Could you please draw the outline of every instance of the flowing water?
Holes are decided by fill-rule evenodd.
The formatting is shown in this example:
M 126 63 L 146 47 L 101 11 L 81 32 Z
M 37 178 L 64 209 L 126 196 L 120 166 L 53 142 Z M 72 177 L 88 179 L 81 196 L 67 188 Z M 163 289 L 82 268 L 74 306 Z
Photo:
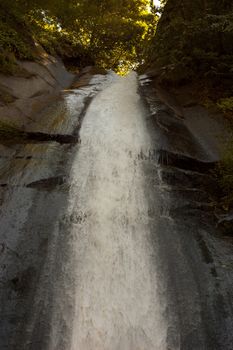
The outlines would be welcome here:
M 122 78 L 110 72 L 105 76 L 95 75 L 87 86 L 64 92 L 62 98 L 43 111 L 37 131 L 52 132 L 80 136 L 78 144 L 60 144 L 56 142 L 37 143 L 22 145 L 1 145 L 0 208 L 0 293 L 1 299 L 0 350 L 231 350 L 233 342 L 231 330 L 233 326 L 231 288 L 233 260 L 230 246 L 213 236 L 215 228 L 209 209 L 211 205 L 206 190 L 210 182 L 210 176 L 193 169 L 202 164 L 199 160 L 193 165 L 191 158 L 185 158 L 185 168 L 180 161 L 170 167 L 167 158 L 172 152 L 203 156 L 204 151 L 188 129 L 157 97 L 146 76 L 140 89 L 136 72 Z M 159 156 L 161 149 L 166 152 Z
M 162 307 L 157 291 L 156 269 L 151 258 L 152 254 L 147 198 L 145 196 L 145 183 L 147 179 L 144 175 L 141 162 L 137 160 L 142 149 L 146 152 L 151 146 L 137 90 L 138 86 L 136 74 L 132 73 L 126 78 L 115 77 L 111 85 L 98 95 L 88 110 L 84 120 L 81 132 L 81 146 L 73 165 L 71 173 L 71 179 L 73 188 L 71 202 L 72 211 L 78 216 L 82 215 L 83 221 L 76 227 L 72 228 L 73 234 L 77 236 L 74 243 L 77 248 L 77 279 L 75 315 L 73 326 L 72 350 L 80 349 L 85 350 L 95 349 L 100 350 L 139 350 L 166 349 L 166 325 L 163 318 Z

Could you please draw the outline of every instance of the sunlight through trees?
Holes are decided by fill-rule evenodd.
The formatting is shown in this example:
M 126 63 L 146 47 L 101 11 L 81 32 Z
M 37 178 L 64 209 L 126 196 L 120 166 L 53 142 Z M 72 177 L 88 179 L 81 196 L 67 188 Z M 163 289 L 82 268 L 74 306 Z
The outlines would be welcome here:
M 152 4 L 150 0 L 104 0 L 100 1 L 94 0 L 34 0 L 30 1 L 16 0 L 12 7 L 6 0 L 2 0 L 0 22 L 2 33 L 0 37 L 0 43 L 2 50 L 0 54 L 5 58 L 9 51 L 17 58 L 31 59 L 34 54 L 32 40 L 38 42 L 48 53 L 59 56 L 77 66 L 95 65 L 123 72 L 142 63 L 148 51 L 147 48 L 154 34 L 158 17 L 155 12 L 151 10 Z

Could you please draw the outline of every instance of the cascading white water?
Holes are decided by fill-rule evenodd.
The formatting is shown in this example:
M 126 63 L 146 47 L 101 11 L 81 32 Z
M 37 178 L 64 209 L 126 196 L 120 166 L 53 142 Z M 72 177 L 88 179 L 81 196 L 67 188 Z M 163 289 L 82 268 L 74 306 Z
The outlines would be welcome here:
M 207 169 L 212 169 L 216 132 L 222 130 L 222 118 L 216 120 L 200 107 L 186 108 L 184 120 L 179 118 L 159 99 L 154 90 L 154 80 L 146 76 L 140 77 L 142 93 L 148 104 L 144 107 L 137 90 L 137 77 L 134 73 L 123 79 L 110 73 L 106 75 L 95 75 L 87 85 L 77 89 L 64 91 L 59 98 L 43 110 L 41 125 L 46 132 L 57 134 L 78 135 L 81 119 L 81 143 L 66 144 L 55 142 L 38 143 L 35 139 L 24 145 L 11 144 L 1 145 L 0 272 L 0 349 L 15 350 L 199 350 L 232 350 L 232 250 L 226 237 L 221 237 L 222 227 L 215 225 L 211 204 L 217 190 L 217 184 Z M 80 86 L 88 80 L 85 76 Z
M 164 306 L 158 296 L 156 270 L 151 258 L 153 254 L 150 239 L 148 203 L 144 193 L 145 179 L 141 163 L 137 161 L 140 150 L 147 151 L 152 146 L 142 111 L 140 99 L 137 93 L 138 84 L 136 74 L 132 73 L 124 78 L 113 75 L 110 85 L 94 99 L 85 116 L 81 131 L 81 145 L 74 161 L 71 173 L 71 193 L 68 211 L 76 218 L 76 223 L 72 226 L 71 233 L 74 238 L 76 286 L 75 305 L 75 312 L 71 350 L 166 350 L 166 325 L 163 315 Z

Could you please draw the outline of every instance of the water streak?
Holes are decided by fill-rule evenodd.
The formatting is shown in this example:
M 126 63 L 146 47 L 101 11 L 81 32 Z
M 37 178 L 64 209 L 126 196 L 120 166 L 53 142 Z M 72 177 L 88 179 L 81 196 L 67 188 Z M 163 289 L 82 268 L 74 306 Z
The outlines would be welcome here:
M 140 99 L 137 93 L 137 75 L 133 73 L 126 78 L 114 77 L 112 83 L 96 97 L 87 111 L 81 131 L 81 146 L 72 167 L 70 204 L 68 210 L 74 219 L 71 232 L 75 238 L 74 244 L 76 253 L 76 301 L 71 350 L 166 350 L 166 327 L 163 316 L 164 305 L 160 304 L 157 287 L 156 267 L 152 262 L 153 251 L 150 243 L 149 212 L 148 204 L 144 191 L 146 179 L 143 173 L 142 162 L 138 160 L 138 155 L 142 150 L 146 153 L 152 147 L 148 131 L 145 125 Z

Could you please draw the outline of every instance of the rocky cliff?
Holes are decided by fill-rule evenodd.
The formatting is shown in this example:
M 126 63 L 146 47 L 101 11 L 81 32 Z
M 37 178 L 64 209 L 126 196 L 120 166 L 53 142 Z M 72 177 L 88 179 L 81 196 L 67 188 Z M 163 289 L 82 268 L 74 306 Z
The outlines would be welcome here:
M 11 126 L 17 127 L 24 130 L 32 130 L 38 122 L 39 114 L 45 106 L 55 99 L 61 90 L 68 87 L 72 82 L 75 77 L 66 70 L 61 60 L 52 56 L 46 54 L 43 51 L 36 62 L 24 61 L 18 62 L 18 73 L 14 75 L 6 75 L 0 74 L 0 108 L 1 122 Z

